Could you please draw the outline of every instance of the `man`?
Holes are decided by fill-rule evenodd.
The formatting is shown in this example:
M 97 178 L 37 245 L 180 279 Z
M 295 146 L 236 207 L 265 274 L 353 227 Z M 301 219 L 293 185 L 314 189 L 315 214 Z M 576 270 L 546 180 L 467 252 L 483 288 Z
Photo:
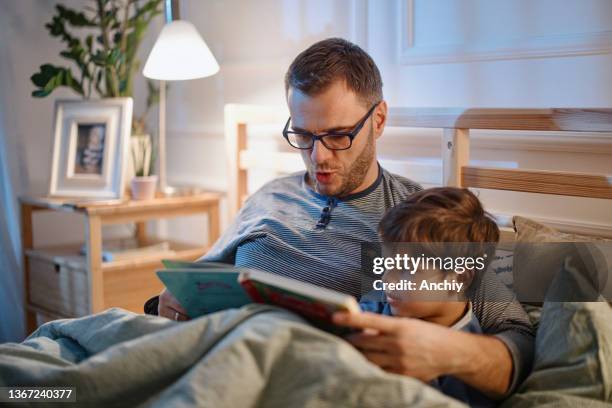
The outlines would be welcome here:
M 282 134 L 290 145 L 300 150 L 307 172 L 273 180 L 249 198 L 233 223 L 202 260 L 227 262 L 266 270 L 358 296 L 360 292 L 360 242 L 378 242 L 377 226 L 385 211 L 421 187 L 407 179 L 389 173 L 378 166 L 375 141 L 383 134 L 387 116 L 387 103 L 383 100 L 381 75 L 371 57 L 357 46 L 341 39 L 328 39 L 315 44 L 297 56 L 289 68 L 285 80 L 287 101 L 291 115 Z M 413 319 L 397 319 L 369 314 L 338 317 L 338 323 L 360 328 L 372 328 L 378 331 L 383 350 L 370 350 L 360 347 L 367 358 L 387 370 L 413 376 L 425 381 L 444 375 L 451 375 L 493 397 L 501 397 L 514 389 L 530 368 L 533 349 L 533 333 L 527 317 L 519 304 L 509 294 L 506 302 L 489 303 L 484 301 L 484 291 L 499 290 L 501 282 L 483 282 L 482 287 L 472 300 L 474 311 L 486 335 L 463 333 Z M 168 292 L 164 291 L 159 297 L 158 314 L 178 320 L 187 320 L 184 310 Z

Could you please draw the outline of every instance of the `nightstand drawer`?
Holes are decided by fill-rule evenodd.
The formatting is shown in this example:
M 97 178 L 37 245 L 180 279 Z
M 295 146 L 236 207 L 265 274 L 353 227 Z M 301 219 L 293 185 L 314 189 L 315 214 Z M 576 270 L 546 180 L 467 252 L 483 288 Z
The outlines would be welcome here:
M 88 315 L 88 290 L 87 277 L 84 270 L 73 267 L 65 263 L 56 262 L 52 259 L 36 256 L 33 251 L 27 254 L 30 270 L 29 289 L 30 303 L 63 316 L 73 317 Z

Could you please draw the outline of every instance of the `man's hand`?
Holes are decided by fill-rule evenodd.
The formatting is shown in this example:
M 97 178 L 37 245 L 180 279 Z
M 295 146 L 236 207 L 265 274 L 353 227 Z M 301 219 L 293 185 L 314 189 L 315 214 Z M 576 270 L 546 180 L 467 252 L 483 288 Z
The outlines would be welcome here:
M 360 333 L 348 335 L 346 339 L 364 354 L 368 360 L 389 372 L 410 376 L 427 382 L 442 375 L 453 375 L 482 392 L 494 398 L 503 395 L 509 387 L 513 364 L 510 354 L 503 342 L 493 337 L 456 331 L 442 326 L 417 319 L 386 316 L 365 312 L 363 313 L 336 313 L 333 320 L 336 324 L 364 330 Z
M 414 377 L 426 382 L 452 371 L 453 359 L 439 358 L 444 352 L 446 338 L 449 334 L 449 329 L 435 324 L 416 319 L 393 317 L 364 312 L 356 314 L 340 313 L 334 315 L 334 323 L 366 330 L 357 334 L 349 335 L 346 339 L 364 354 L 367 359 L 387 371 Z
M 159 297 L 158 310 L 158 315 L 174 320 L 182 321 L 189 320 L 189 318 L 186 312 L 176 299 L 168 290 L 164 288 Z

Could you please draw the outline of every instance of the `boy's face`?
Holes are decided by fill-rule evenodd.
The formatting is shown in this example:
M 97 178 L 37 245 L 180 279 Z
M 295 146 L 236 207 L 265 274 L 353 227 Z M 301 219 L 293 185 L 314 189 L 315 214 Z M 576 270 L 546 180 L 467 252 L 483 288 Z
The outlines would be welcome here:
M 395 270 L 385 272 L 383 279 L 384 282 L 398 282 L 402 280 L 406 280 L 414 283 L 415 290 L 404 290 L 386 291 L 385 294 L 393 315 L 400 317 L 406 317 L 417 318 L 427 320 L 434 320 L 438 317 L 442 317 L 450 309 L 455 310 L 458 303 L 465 304 L 464 289 L 460 292 L 452 291 L 437 291 L 433 292 L 425 289 L 421 290 L 420 285 L 423 280 L 429 283 L 439 283 L 447 280 L 454 279 L 458 281 L 463 278 L 457 275 L 449 276 L 453 273 L 444 272 L 437 270 L 425 270 L 421 269 L 412 274 Z

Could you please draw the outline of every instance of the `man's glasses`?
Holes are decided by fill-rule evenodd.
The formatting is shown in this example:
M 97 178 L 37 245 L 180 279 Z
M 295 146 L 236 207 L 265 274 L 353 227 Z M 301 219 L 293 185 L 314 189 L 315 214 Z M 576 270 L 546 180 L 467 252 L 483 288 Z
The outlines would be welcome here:
M 328 150 L 344 150 L 349 149 L 352 145 L 353 139 L 357 136 L 367 120 L 372 114 L 380 102 L 376 102 L 367 113 L 355 126 L 352 131 L 348 132 L 338 131 L 328 132 L 317 134 L 305 131 L 296 131 L 288 130 L 291 118 L 288 119 L 283 131 L 283 136 L 292 147 L 299 149 L 312 149 L 316 140 L 320 141 Z

